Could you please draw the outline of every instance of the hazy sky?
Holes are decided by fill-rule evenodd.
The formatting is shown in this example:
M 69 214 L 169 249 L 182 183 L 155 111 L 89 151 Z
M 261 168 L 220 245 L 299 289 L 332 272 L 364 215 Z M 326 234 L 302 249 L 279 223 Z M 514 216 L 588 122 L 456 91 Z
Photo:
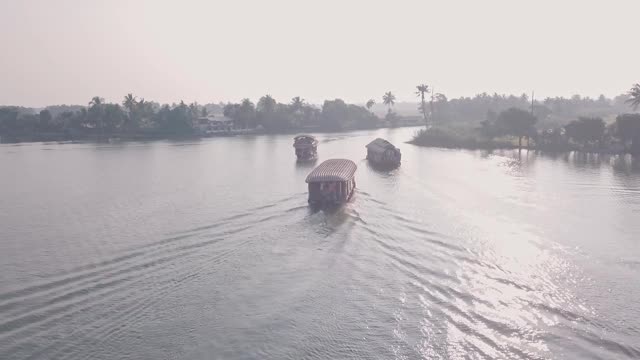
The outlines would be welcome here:
M 255 99 L 267 93 L 284 102 L 297 94 L 312 102 L 338 97 L 353 102 L 364 102 L 369 98 L 379 99 L 385 91 L 393 91 L 400 100 L 414 100 L 414 85 L 425 82 L 450 97 L 475 94 L 481 91 L 518 94 L 535 90 L 539 96 L 570 95 L 576 93 L 593 96 L 603 93 L 609 96 L 627 91 L 633 83 L 640 82 L 640 42 L 638 30 L 640 0 L 548 0 L 526 1 L 510 0 L 426 1 L 325 0 L 317 1 L 291 0 L 179 0 L 0 0 L 0 104 L 35 106 L 66 103 L 85 104 L 95 94 L 117 102 L 129 91 L 146 99 L 167 102 L 183 100 L 200 102 L 237 101 L 245 97 Z

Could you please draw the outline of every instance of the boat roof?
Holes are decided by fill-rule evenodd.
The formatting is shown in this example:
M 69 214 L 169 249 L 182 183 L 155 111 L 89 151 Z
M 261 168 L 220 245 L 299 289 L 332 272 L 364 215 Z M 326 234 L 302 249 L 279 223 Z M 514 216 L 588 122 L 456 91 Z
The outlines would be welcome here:
M 298 148 L 313 147 L 317 146 L 318 142 L 316 138 L 310 135 L 299 135 L 294 138 L 294 147 Z
M 322 182 L 345 181 L 351 180 L 354 176 L 357 166 L 353 161 L 345 159 L 330 159 L 325 161 L 318 166 L 307 176 L 306 181 L 307 183 Z
M 387 140 L 381 138 L 377 138 L 365 146 L 367 147 L 366 148 L 371 150 L 383 152 L 389 149 L 391 149 L 399 151 L 399 149 L 397 148 Z
M 304 134 L 301 134 L 297 135 L 293 138 L 296 140 L 300 138 L 306 138 L 304 137 L 314 139 L 316 138 L 312 135 Z

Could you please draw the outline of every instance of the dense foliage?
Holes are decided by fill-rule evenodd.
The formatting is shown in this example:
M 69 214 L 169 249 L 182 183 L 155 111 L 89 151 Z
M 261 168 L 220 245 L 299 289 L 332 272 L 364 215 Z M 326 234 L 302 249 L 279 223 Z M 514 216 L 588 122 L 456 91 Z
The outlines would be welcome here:
M 121 136 L 140 137 L 161 137 L 198 135 L 197 128 L 199 120 L 226 117 L 234 121 L 234 129 L 256 129 L 271 132 L 284 132 L 305 129 L 324 131 L 334 131 L 348 129 L 373 128 L 381 126 L 383 122 L 364 107 L 346 103 L 339 99 L 328 101 L 320 108 L 307 104 L 301 97 L 295 97 L 287 104 L 279 103 L 269 95 L 265 95 L 255 104 L 247 98 L 238 103 L 200 105 L 196 103 L 187 104 L 183 102 L 171 105 L 161 105 L 136 98 L 133 94 L 127 94 L 121 104 L 106 103 L 102 97 L 93 97 L 86 107 L 65 105 L 48 107 L 37 112 L 32 109 L 13 107 L 0 107 L 0 135 L 6 139 L 35 140 L 69 138 Z
M 492 114 L 477 128 L 465 128 L 439 125 L 433 128 L 420 131 L 414 138 L 412 142 L 419 145 L 444 147 L 475 148 L 523 148 L 522 138 L 527 138 L 526 147 L 550 151 L 563 151 L 578 150 L 590 152 L 598 152 L 617 153 L 628 152 L 634 154 L 640 154 L 640 114 L 623 114 L 618 116 L 615 121 L 607 125 L 603 119 L 598 117 L 580 117 L 563 126 L 541 130 L 537 130 L 535 126 L 537 119 L 531 112 L 516 108 L 509 108 L 497 114 Z M 511 140 L 518 139 L 517 143 Z
M 563 125 L 581 116 L 592 117 L 605 117 L 614 116 L 622 112 L 628 111 L 629 107 L 625 102 L 629 99 L 628 95 L 622 95 L 612 99 L 601 96 L 596 99 L 576 95 L 570 98 L 558 97 L 532 101 L 528 95 L 524 94 L 520 96 L 495 94 L 491 95 L 484 93 L 471 98 L 467 97 L 449 100 L 442 94 L 435 94 L 433 104 L 433 118 L 435 123 L 467 122 L 472 123 L 478 123 L 499 113 L 510 108 L 526 109 L 530 112 L 533 104 L 533 113 L 538 119 L 538 128 L 550 128 Z
M 570 98 L 559 97 L 533 100 L 526 94 L 519 96 L 481 93 L 475 96 L 449 99 L 443 94 L 434 92 L 428 84 L 416 85 L 416 94 L 419 100 L 418 107 L 413 102 L 408 113 L 405 104 L 396 102 L 396 96 L 390 91 L 383 95 L 379 104 L 370 98 L 364 106 L 349 104 L 340 99 L 326 100 L 320 107 L 310 104 L 300 97 L 294 97 L 289 103 L 279 103 L 270 95 L 263 96 L 255 103 L 247 98 L 238 103 L 216 104 L 179 103 L 162 105 L 127 94 L 120 104 L 106 103 L 103 98 L 93 97 L 87 106 L 57 105 L 39 109 L 10 106 L 0 107 L 0 137 L 5 140 L 21 141 L 78 138 L 97 138 L 115 136 L 144 138 L 198 135 L 199 124 L 214 118 L 230 120 L 236 130 L 276 132 L 311 131 L 334 131 L 426 123 L 431 130 L 422 132 L 415 142 L 427 144 L 458 143 L 456 146 L 489 147 L 511 143 L 508 138 L 516 139 L 512 146 L 522 147 L 522 140 L 526 138 L 526 145 L 557 150 L 576 149 L 588 151 L 599 151 L 615 149 L 640 153 L 640 114 L 624 114 L 640 105 L 640 85 L 636 84 L 625 94 L 612 99 L 601 96 L 596 99 L 576 95 Z

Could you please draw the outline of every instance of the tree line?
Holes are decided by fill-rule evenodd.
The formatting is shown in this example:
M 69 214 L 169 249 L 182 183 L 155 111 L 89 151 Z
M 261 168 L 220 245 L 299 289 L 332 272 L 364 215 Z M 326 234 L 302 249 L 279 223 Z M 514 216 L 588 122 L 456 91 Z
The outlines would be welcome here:
M 327 100 L 319 107 L 308 103 L 300 97 L 295 97 L 286 103 L 279 103 L 270 95 L 262 96 L 255 105 L 250 99 L 243 99 L 240 103 L 212 104 L 201 105 L 197 103 L 160 104 L 127 94 L 120 103 L 107 103 L 103 98 L 96 96 L 89 101 L 87 106 L 69 106 L 65 105 L 51 106 L 36 112 L 31 109 L 10 106 L 0 107 L 0 136 L 22 138 L 33 138 L 37 139 L 54 134 L 69 137 L 102 136 L 148 135 L 153 136 L 196 135 L 200 120 L 224 116 L 232 120 L 235 129 L 255 129 L 271 132 L 285 132 L 294 130 L 307 129 L 318 131 L 337 131 L 349 129 L 364 129 L 385 126 L 384 119 L 380 119 L 365 107 L 347 103 L 341 99 Z
M 507 98 L 508 102 L 513 100 L 516 104 L 497 113 L 491 106 L 487 111 L 485 117 L 473 131 L 460 132 L 439 125 L 442 121 L 435 121 L 438 114 L 430 114 L 437 127 L 428 131 L 423 131 L 416 135 L 414 142 L 423 145 L 463 147 L 498 147 L 509 144 L 505 142 L 496 142 L 495 139 L 502 139 L 515 136 L 518 140 L 517 148 L 522 148 L 524 138 L 527 146 L 545 150 L 563 151 L 574 150 L 601 152 L 628 152 L 640 155 L 640 113 L 626 113 L 618 114 L 613 121 L 607 122 L 600 116 L 580 116 L 564 124 L 556 123 L 551 126 L 539 126 L 539 118 L 546 119 L 554 110 L 548 109 L 541 111 L 541 106 L 559 107 L 572 115 L 576 114 L 572 107 L 580 103 L 592 104 L 599 107 L 612 106 L 604 97 L 594 100 L 576 96 L 571 99 L 555 98 L 546 98 L 542 104 L 530 103 L 526 110 L 528 99 L 524 94 L 520 99 Z M 640 105 L 640 84 L 634 84 L 626 95 L 617 100 L 636 111 Z M 494 101 L 492 97 L 481 96 L 476 97 L 484 101 Z M 534 146 L 530 146 L 533 139 Z
M 206 116 L 209 106 L 201 106 L 196 103 L 187 104 L 183 102 L 171 105 L 166 104 L 161 106 L 156 103 L 137 98 L 131 94 L 127 94 L 121 104 L 115 103 L 106 103 L 103 98 L 96 96 L 89 101 L 88 106 L 50 106 L 36 113 L 30 112 L 18 107 L 6 107 L 0 108 L 0 136 L 23 136 L 38 135 L 63 134 L 70 137 L 86 135 L 105 136 L 116 134 L 155 133 L 190 134 L 194 126 L 194 120 L 201 116 Z
M 108 103 L 101 97 L 93 97 L 86 106 L 59 105 L 47 107 L 36 113 L 31 109 L 8 106 L 0 108 L 0 136 L 40 139 L 51 133 L 67 138 L 138 135 L 154 137 L 195 135 L 199 120 L 216 114 L 231 119 L 236 129 L 257 129 L 269 132 L 310 131 L 335 131 L 373 128 L 385 126 L 396 126 L 412 117 L 397 114 L 396 96 L 390 90 L 381 97 L 380 106 L 385 106 L 386 116 L 380 117 L 375 115 L 376 100 L 370 99 L 362 105 L 349 104 L 340 99 L 327 100 L 320 106 L 310 104 L 300 97 L 295 97 L 282 104 L 269 95 L 262 96 L 255 104 L 248 98 L 237 103 L 217 104 L 179 103 L 162 105 L 128 94 L 118 103 Z M 415 86 L 418 102 L 417 109 L 424 125 L 440 127 L 463 125 L 477 130 L 484 137 L 518 136 L 519 140 L 532 138 L 539 143 L 559 142 L 561 137 L 569 144 L 591 149 L 616 139 L 633 143 L 634 126 L 626 124 L 635 122 L 633 114 L 620 115 L 618 120 L 612 122 L 612 114 L 619 114 L 630 105 L 636 108 L 640 105 L 640 85 L 634 85 L 628 93 L 612 99 L 601 96 L 596 99 L 576 95 L 570 98 L 557 97 L 535 100 L 524 94 L 518 96 L 481 93 L 475 96 L 449 99 L 425 83 Z
M 255 104 L 249 99 L 245 99 L 238 103 L 231 103 L 224 105 L 223 114 L 233 120 L 241 128 L 255 128 L 260 127 L 270 132 L 281 132 L 293 129 L 311 129 L 321 131 L 337 131 L 349 129 L 363 129 L 379 127 L 383 125 L 378 117 L 363 106 L 348 104 L 341 99 L 327 100 L 319 108 L 306 102 L 301 97 L 295 97 L 288 103 L 278 103 L 271 95 L 265 95 Z

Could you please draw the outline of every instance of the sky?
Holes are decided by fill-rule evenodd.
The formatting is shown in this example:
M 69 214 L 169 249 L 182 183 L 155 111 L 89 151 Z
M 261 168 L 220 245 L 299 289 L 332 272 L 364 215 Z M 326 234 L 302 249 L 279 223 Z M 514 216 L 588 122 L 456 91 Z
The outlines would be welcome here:
M 393 1 L 327 0 L 317 1 L 295 0 L 0 0 L 0 105 L 42 106 L 54 104 L 84 104 L 97 95 L 118 103 L 128 93 L 163 103 L 196 101 L 200 103 L 238 101 L 270 94 L 283 103 L 297 95 L 313 103 L 336 98 L 361 104 L 371 97 L 379 101 L 385 91 L 392 91 L 400 101 L 415 101 L 415 86 L 424 82 L 450 98 L 485 92 L 516 94 L 536 92 L 536 97 L 583 95 L 595 97 L 601 94 L 613 96 L 623 93 L 640 80 L 640 41 L 637 29 L 640 0 L 539 0 L 533 1 L 511 0 L 397 0 Z

